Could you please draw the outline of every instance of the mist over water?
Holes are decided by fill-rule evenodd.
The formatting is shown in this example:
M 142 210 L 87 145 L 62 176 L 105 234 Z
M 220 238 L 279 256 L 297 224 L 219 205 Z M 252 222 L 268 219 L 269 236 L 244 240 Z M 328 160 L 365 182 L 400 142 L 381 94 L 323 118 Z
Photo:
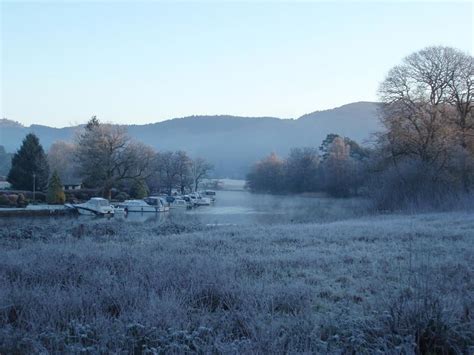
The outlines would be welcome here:
M 359 198 L 337 199 L 323 196 L 285 195 L 256 194 L 241 190 L 232 191 L 218 191 L 215 203 L 210 206 L 202 206 L 189 210 L 174 209 L 165 213 L 143 213 L 133 212 L 126 215 L 117 215 L 113 217 L 103 217 L 79 215 L 74 216 L 41 217 L 21 218 L 30 221 L 53 219 L 66 220 L 71 219 L 78 223 L 101 222 L 108 222 L 160 224 L 167 222 L 218 226 L 223 225 L 266 225 L 300 223 L 321 223 L 358 217 L 369 214 L 370 210 L 370 205 L 369 201 Z
M 131 213 L 123 217 L 117 217 L 132 222 L 160 223 L 169 220 L 179 223 L 185 221 L 208 225 L 261 225 L 314 222 L 318 223 L 360 216 L 368 213 L 369 203 L 361 199 L 336 199 L 325 197 L 255 194 L 245 191 L 218 191 L 216 201 L 212 206 L 201 206 L 192 210 L 173 210 L 166 214 Z

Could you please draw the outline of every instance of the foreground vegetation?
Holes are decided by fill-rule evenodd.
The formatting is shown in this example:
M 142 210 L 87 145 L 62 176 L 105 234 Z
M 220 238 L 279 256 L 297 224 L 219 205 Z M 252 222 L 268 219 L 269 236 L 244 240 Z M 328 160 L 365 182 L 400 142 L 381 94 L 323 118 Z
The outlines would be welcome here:
M 472 313 L 474 308 L 474 220 L 470 214 L 460 212 L 411 216 L 381 216 L 319 224 L 275 225 L 271 227 L 209 227 L 190 223 L 139 224 L 102 220 L 84 224 L 74 220 L 37 220 L 26 226 L 24 221 L 0 220 L 0 353 L 107 351 L 152 352 L 173 352 L 198 351 L 279 353 L 308 351 L 321 352 L 464 353 L 472 353 L 474 349 L 474 326 Z

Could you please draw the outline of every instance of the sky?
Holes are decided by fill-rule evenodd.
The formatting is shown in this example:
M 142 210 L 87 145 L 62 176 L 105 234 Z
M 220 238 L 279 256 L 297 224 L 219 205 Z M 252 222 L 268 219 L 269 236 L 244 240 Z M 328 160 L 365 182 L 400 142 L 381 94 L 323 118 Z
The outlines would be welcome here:
M 26 125 L 37 124 L 59 127 L 84 123 L 94 114 L 103 121 L 126 124 L 140 124 L 193 115 L 222 114 L 296 118 L 306 113 L 340 106 L 351 102 L 377 100 L 377 88 L 389 70 L 409 54 L 430 45 L 448 45 L 473 54 L 474 32 L 474 8 L 472 2 L 310 2 L 259 1 L 255 2 L 176 2 L 158 1 L 124 2 L 105 1 L 31 2 L 0 0 L 1 22 L 1 82 L 0 115 Z

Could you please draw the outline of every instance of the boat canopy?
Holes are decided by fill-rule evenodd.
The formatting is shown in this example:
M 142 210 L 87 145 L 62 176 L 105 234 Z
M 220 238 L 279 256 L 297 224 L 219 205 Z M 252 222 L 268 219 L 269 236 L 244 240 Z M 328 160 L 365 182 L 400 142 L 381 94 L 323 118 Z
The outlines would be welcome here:
M 92 198 L 87 202 L 90 204 L 94 206 L 109 206 L 109 201 L 103 198 Z

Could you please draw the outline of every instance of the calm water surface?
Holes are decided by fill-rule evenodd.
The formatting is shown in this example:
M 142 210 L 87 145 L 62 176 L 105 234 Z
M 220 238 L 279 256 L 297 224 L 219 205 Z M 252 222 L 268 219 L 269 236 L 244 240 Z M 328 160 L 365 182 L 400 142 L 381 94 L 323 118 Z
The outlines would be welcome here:
M 235 191 L 217 191 L 216 202 L 210 206 L 201 206 L 191 210 L 174 209 L 166 213 L 130 213 L 126 215 L 117 215 L 111 218 L 79 215 L 79 216 L 21 218 L 25 223 L 29 221 L 53 218 L 58 219 L 73 219 L 85 222 L 92 220 L 101 221 L 120 219 L 127 222 L 142 223 L 162 223 L 166 221 L 181 222 L 189 222 L 208 225 L 261 225 L 310 222 L 324 222 L 355 217 L 366 214 L 368 204 L 360 199 L 337 199 L 321 197 L 313 197 L 289 195 L 279 195 L 253 194 L 246 191 L 239 190 Z
M 190 210 L 173 210 L 168 213 L 155 215 L 132 213 L 123 218 L 130 221 L 159 222 L 168 218 L 175 221 L 183 219 L 211 225 L 234 224 L 238 225 L 261 224 L 314 222 L 321 222 L 358 216 L 366 212 L 366 202 L 359 199 L 337 199 L 318 197 L 292 196 L 280 196 L 261 194 L 253 194 L 246 191 L 218 191 L 215 204 L 208 206 L 203 206 Z

